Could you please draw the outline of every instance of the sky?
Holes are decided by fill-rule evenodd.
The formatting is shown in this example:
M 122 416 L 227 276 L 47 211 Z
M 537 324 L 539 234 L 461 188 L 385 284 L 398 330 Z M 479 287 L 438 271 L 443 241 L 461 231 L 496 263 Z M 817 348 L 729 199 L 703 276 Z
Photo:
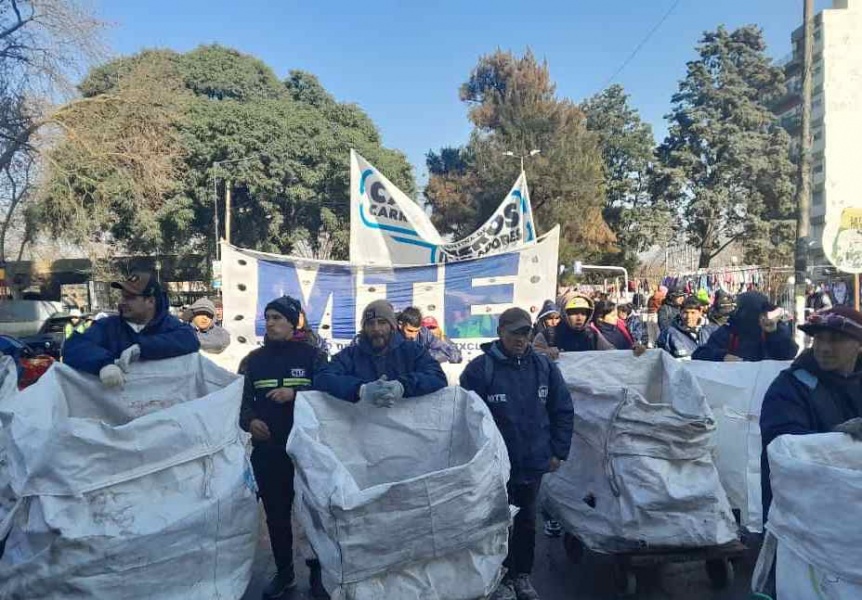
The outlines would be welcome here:
M 381 131 L 384 145 L 404 151 L 413 165 L 418 182 L 428 179 L 423 157 L 430 150 L 466 142 L 470 132 L 465 105 L 458 100 L 458 90 L 480 57 L 499 48 L 521 54 L 528 46 L 539 58 L 547 60 L 559 96 L 579 102 L 615 82 L 623 85 L 644 120 L 653 126 L 657 139 L 667 133 L 664 117 L 670 110 L 670 100 L 703 32 L 723 24 L 729 28 L 755 23 L 763 28 L 770 55 L 778 59 L 790 53 L 790 32 L 801 24 L 803 0 L 548 0 L 531 2 L 510 0 L 419 1 L 369 0 L 365 2 L 337 0 L 95 0 L 98 15 L 109 24 L 108 39 L 112 52 L 121 56 L 156 46 L 185 52 L 202 44 L 219 43 L 261 58 L 282 78 L 293 68 L 313 72 L 339 101 L 356 102 L 370 115 Z M 814 0 L 816 11 L 831 7 L 831 0 Z

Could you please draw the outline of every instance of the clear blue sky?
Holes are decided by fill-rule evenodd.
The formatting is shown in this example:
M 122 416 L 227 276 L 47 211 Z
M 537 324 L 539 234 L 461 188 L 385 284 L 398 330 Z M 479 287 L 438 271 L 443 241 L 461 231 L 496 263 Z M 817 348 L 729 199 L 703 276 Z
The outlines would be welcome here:
M 470 132 L 465 106 L 458 101 L 458 90 L 481 55 L 500 48 L 520 53 L 528 46 L 549 64 L 559 95 L 578 101 L 599 91 L 676 0 L 417 1 L 371 0 L 364 2 L 336 0 L 95 0 L 100 16 L 112 24 L 108 38 L 115 54 L 129 54 L 148 47 L 168 47 L 182 52 L 203 44 L 216 42 L 262 58 L 282 78 L 293 68 L 313 72 L 338 100 L 359 103 L 379 126 L 385 145 L 406 151 L 421 182 L 427 178 L 423 155 L 429 150 L 465 142 Z M 614 82 L 623 84 L 645 120 L 652 124 L 657 136 L 665 135 L 664 115 L 669 111 L 670 99 L 702 32 L 724 24 L 730 28 L 753 22 L 763 27 L 771 55 L 781 57 L 790 52 L 790 32 L 800 25 L 803 0 L 680 0 L 674 11 Z M 831 6 L 830 0 L 816 0 L 816 10 Z

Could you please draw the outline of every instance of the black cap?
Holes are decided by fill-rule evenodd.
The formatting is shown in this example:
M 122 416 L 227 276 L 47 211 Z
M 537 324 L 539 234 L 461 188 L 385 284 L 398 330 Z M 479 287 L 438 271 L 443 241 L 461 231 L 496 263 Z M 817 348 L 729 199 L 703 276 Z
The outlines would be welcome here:
M 532 329 L 532 320 L 529 314 L 524 309 L 513 307 L 503 312 L 499 318 L 499 328 L 508 333 L 518 333 L 524 330 L 528 331 Z

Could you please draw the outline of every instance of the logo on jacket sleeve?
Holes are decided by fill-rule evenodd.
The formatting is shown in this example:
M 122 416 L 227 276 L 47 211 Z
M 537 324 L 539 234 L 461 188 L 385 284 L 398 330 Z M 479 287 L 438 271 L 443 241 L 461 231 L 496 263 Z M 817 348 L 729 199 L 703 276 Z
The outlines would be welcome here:
M 295 368 L 291 369 L 291 376 L 295 378 L 307 377 L 306 376 L 306 370 L 303 368 Z

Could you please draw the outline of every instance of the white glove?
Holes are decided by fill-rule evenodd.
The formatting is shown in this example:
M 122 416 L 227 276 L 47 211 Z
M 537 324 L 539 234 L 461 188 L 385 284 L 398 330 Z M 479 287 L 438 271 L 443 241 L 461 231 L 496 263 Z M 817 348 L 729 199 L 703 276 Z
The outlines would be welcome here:
M 387 376 L 383 375 L 377 380 L 361 385 L 359 393 L 360 401 L 365 402 L 372 402 L 375 406 L 382 407 L 391 407 L 395 402 L 394 390 L 391 386 L 391 382 L 387 382 Z
M 124 374 L 121 368 L 114 364 L 110 364 L 103 367 L 100 371 L 99 376 L 102 383 L 106 388 L 118 388 L 123 386 L 124 382 Z
M 114 362 L 124 373 L 128 373 L 131 364 L 139 359 L 141 351 L 139 344 L 133 344 L 121 353 L 120 357 Z
M 404 388 L 400 381 L 396 380 L 391 381 L 386 383 L 386 384 L 392 396 L 392 402 L 400 400 L 404 397 Z

